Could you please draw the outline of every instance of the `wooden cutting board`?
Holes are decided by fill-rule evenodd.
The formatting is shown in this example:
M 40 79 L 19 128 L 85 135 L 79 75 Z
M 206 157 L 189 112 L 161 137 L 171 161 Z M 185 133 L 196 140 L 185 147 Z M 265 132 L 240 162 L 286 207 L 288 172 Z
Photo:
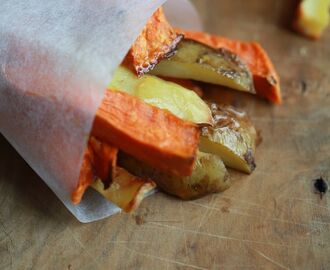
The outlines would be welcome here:
M 121 214 L 92 224 L 81 224 L 75 219 L 42 181 L 4 139 L 0 138 L 0 269 L 330 269 L 330 216 L 329 193 L 322 198 L 313 191 L 313 179 L 322 176 L 330 180 L 330 28 L 318 42 L 308 41 L 288 30 L 287 24 L 293 13 L 294 1 L 227 0 L 217 1 L 195 1 L 208 31 L 234 38 L 259 41 L 268 51 L 281 77 L 284 100 L 283 106 L 273 106 L 257 98 L 214 87 L 210 91 L 209 96 L 221 101 L 226 101 L 248 111 L 257 127 L 262 133 L 263 141 L 257 150 L 257 170 L 250 176 L 232 172 L 233 186 L 222 194 L 213 195 L 194 201 L 184 202 L 160 193 L 146 199 L 134 215 Z

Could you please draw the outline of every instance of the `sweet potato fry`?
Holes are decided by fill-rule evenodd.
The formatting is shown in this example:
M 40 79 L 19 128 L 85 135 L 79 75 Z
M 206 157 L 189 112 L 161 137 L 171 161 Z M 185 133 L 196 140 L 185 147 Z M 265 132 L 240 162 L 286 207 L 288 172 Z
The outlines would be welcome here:
M 116 165 L 117 159 L 118 149 L 107 143 L 99 141 L 95 138 L 91 137 L 88 142 L 88 145 L 85 151 L 81 168 L 77 187 L 72 194 L 71 198 L 73 203 L 77 205 L 80 201 L 86 189 L 93 183 L 96 178 L 99 178 L 104 184 L 104 186 L 108 187 L 116 175 Z
M 79 181 L 77 187 L 72 194 L 72 202 L 76 204 L 80 203 L 83 195 L 87 188 L 91 186 L 107 199 L 118 206 L 126 212 L 130 212 L 137 208 L 147 193 L 156 187 L 156 185 L 152 180 L 139 178 L 129 173 L 122 168 L 116 166 L 118 149 L 109 144 L 100 141 L 93 137 L 90 137 L 83 161 L 81 169 Z
M 282 102 L 281 95 L 279 78 L 271 61 L 264 49 L 256 42 L 245 42 L 233 40 L 218 36 L 212 35 L 202 32 L 193 32 L 180 29 L 176 29 L 178 33 L 183 34 L 186 38 L 195 40 L 215 48 L 224 48 L 229 50 L 241 57 L 246 63 L 250 69 L 253 75 L 254 84 L 257 95 L 258 95 L 276 104 L 280 104 Z
M 89 143 L 93 149 L 94 155 L 93 165 L 96 176 L 101 179 L 106 186 L 110 186 L 109 185 L 116 174 L 117 156 L 118 152 L 118 148 L 114 147 L 108 143 L 102 142 L 91 136 Z
M 199 141 L 199 131 L 195 124 L 181 120 L 169 112 L 147 104 L 137 98 L 122 92 L 116 92 L 108 90 L 102 103 L 98 110 L 93 124 L 92 135 L 102 141 L 109 143 L 155 168 L 170 173 L 177 175 L 191 175 L 194 162 Z
M 138 75 L 142 75 L 150 70 L 163 58 L 170 54 L 175 48 L 178 43 L 182 38 L 182 35 L 176 33 L 167 21 L 163 13 L 162 8 L 159 8 L 148 21 L 145 27 L 141 33 L 138 37 L 128 53 L 123 64 L 136 71 Z
M 73 204 L 79 204 L 86 189 L 93 183 L 94 177 L 93 169 L 94 155 L 92 148 L 89 143 L 86 149 L 81 167 L 80 172 L 77 188 L 72 192 L 71 196 L 71 200 Z

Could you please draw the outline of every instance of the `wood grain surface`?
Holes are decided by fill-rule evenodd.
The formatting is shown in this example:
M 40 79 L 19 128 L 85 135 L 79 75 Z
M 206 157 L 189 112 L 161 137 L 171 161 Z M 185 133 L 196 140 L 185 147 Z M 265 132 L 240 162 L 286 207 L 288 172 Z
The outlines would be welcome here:
M 329 193 L 321 199 L 313 190 L 313 179 L 322 176 L 330 180 L 330 28 L 318 42 L 307 40 L 290 31 L 287 26 L 293 14 L 295 1 L 253 0 L 201 0 L 195 1 L 208 31 L 234 38 L 259 41 L 268 51 L 280 74 L 284 99 L 283 106 L 273 106 L 255 97 L 213 87 L 209 91 L 209 96 L 220 101 L 225 101 L 247 110 L 252 117 L 256 126 L 262 133 L 263 141 L 257 150 L 257 170 L 250 176 L 232 172 L 233 186 L 225 192 L 194 201 L 184 202 L 160 193 L 146 199 L 138 210 L 132 215 L 120 214 L 98 222 L 83 225 L 75 219 L 42 181 L 4 139 L 0 138 L 0 269 L 330 269 L 330 216 Z

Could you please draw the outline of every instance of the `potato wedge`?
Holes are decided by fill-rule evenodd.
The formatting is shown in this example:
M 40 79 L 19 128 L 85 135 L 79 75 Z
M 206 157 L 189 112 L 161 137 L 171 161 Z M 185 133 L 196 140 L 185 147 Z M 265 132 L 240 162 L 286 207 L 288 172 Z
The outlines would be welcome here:
M 298 32 L 307 37 L 313 39 L 319 39 L 325 29 L 329 23 L 329 16 L 330 0 L 304 0 L 298 5 L 297 14 L 293 26 Z
M 126 212 L 131 212 L 135 210 L 140 204 L 143 199 L 147 193 L 156 188 L 156 184 L 152 181 L 148 179 L 142 179 L 138 177 L 134 176 L 122 168 L 118 167 L 116 169 L 116 175 L 113 179 L 111 184 L 107 189 L 102 180 L 98 179 L 94 182 L 91 186 L 96 190 L 108 200 L 116 205 L 122 209 Z
M 120 155 L 119 159 L 119 163 L 129 171 L 132 173 L 141 177 L 147 177 L 153 179 L 162 190 L 168 193 L 186 200 L 195 199 L 208 194 L 222 191 L 230 187 L 230 182 L 229 175 L 223 163 L 219 157 L 215 155 L 199 152 L 195 163 L 193 171 L 191 176 L 183 177 L 175 176 L 159 172 L 158 170 L 154 169 L 131 157 L 126 155 Z
M 225 49 L 215 49 L 193 40 L 184 39 L 178 44 L 176 52 L 170 58 L 162 60 L 151 72 L 151 74 L 177 78 L 189 79 L 226 86 L 238 90 L 255 93 L 252 76 L 248 68 L 238 56 Z
M 178 117 L 184 120 L 199 124 L 204 123 L 211 123 L 212 115 L 208 106 L 195 92 L 187 89 L 175 83 L 167 81 L 151 75 L 144 75 L 143 77 L 139 78 L 131 71 L 125 67 L 120 66 L 116 71 L 109 86 L 110 89 L 126 92 L 139 98 L 149 104 L 169 111 Z
M 257 134 L 255 129 L 246 114 L 237 111 L 231 107 L 219 106 L 218 104 L 212 103 L 210 105 L 214 121 L 214 126 L 212 127 L 208 126 L 202 127 L 201 134 L 200 144 L 199 148 L 201 151 L 218 155 L 223 161 L 226 166 L 247 173 L 251 173 L 255 168 L 254 155 L 255 151 Z
M 246 63 L 253 75 L 254 86 L 256 90 L 256 95 L 265 98 L 271 102 L 277 104 L 281 104 L 282 101 L 280 83 L 280 79 L 270 58 L 262 46 L 256 42 L 249 42 L 227 39 L 229 38 L 209 34 L 204 32 L 199 32 L 177 29 L 178 33 L 182 34 L 187 38 L 203 43 L 216 49 L 220 48 L 224 48 L 236 54 Z
M 206 123 L 211 124 L 212 119 L 212 115 L 210 110 L 206 103 L 193 91 L 185 89 L 177 84 L 159 79 L 155 76 L 144 76 L 135 91 L 135 95 L 147 103 L 162 109 L 166 109 L 178 117 L 184 120 L 190 121 L 197 124 L 201 124 Z

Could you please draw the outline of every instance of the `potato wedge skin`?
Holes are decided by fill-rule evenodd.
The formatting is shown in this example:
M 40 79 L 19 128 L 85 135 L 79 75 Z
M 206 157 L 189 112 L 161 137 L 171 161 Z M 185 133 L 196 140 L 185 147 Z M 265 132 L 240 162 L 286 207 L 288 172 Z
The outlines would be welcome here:
M 215 154 L 221 158 L 226 166 L 247 173 L 251 173 L 256 167 L 254 159 L 255 148 L 256 146 L 257 132 L 246 114 L 238 111 L 232 107 L 228 106 L 221 106 L 213 102 L 210 106 L 213 115 L 214 123 L 213 127 L 209 126 L 202 127 L 201 132 L 201 136 L 199 149 L 204 152 Z
M 120 155 L 119 159 L 119 163 L 129 171 L 132 173 L 141 177 L 146 177 L 150 178 L 165 192 L 185 200 L 195 199 L 211 193 L 220 192 L 230 187 L 230 180 L 229 175 L 222 161 L 218 156 L 206 153 L 198 152 L 193 171 L 191 176 L 183 177 L 166 174 L 158 171 L 127 155 Z
M 177 78 L 190 79 L 210 83 L 222 85 L 235 89 L 252 93 L 255 93 L 252 76 L 248 68 L 238 56 L 223 48 L 217 49 L 212 48 L 206 45 L 193 40 L 185 39 L 179 43 L 175 52 L 170 58 L 162 60 L 151 72 L 151 74 Z

